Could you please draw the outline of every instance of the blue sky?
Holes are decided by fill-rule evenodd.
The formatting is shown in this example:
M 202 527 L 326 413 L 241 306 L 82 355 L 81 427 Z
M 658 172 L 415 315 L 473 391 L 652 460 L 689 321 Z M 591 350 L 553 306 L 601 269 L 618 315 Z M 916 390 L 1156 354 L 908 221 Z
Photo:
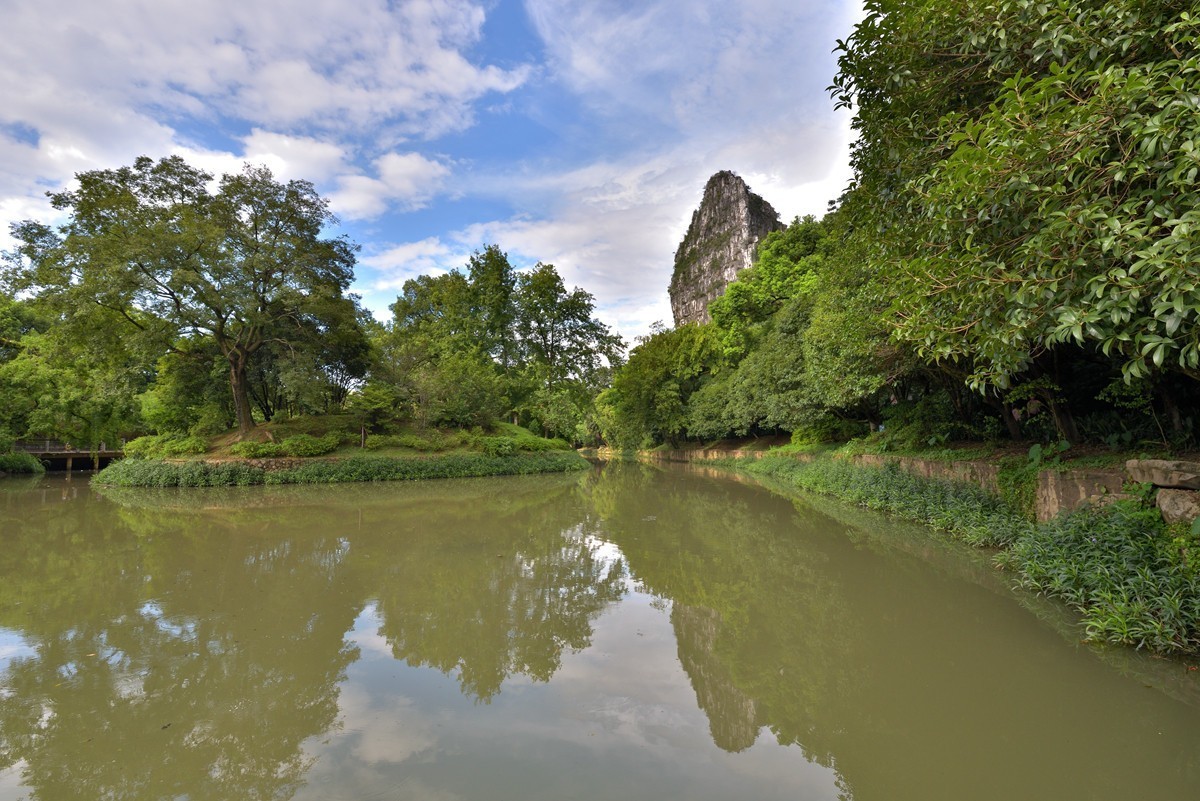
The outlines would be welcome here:
M 596 296 L 598 315 L 629 339 L 670 316 L 667 293 L 673 254 L 709 175 L 725 168 L 739 173 L 786 218 L 821 212 L 848 182 L 849 115 L 835 112 L 825 91 L 835 71 L 834 40 L 845 37 L 862 11 L 855 0 L 358 0 L 0 0 L 0 248 L 9 248 L 8 225 L 23 218 L 54 220 L 44 192 L 68 186 L 77 171 L 126 165 L 139 155 L 178 155 L 217 174 L 238 171 L 246 161 L 268 165 L 278 177 L 311 180 L 340 218 L 341 230 L 362 246 L 354 289 L 381 318 L 406 278 L 462 267 L 472 251 L 495 242 L 519 269 L 541 261 L 555 264 L 567 282 Z

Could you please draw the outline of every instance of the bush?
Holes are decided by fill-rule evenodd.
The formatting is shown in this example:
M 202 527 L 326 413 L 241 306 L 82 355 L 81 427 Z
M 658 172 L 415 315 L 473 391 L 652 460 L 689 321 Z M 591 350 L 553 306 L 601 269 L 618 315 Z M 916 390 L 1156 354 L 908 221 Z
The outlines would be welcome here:
M 284 451 L 287 455 L 298 457 L 313 457 L 323 455 L 336 450 L 341 443 L 341 437 L 335 433 L 331 433 L 319 438 L 306 434 L 298 434 L 287 438 L 281 443 Z
M 139 487 L 192 487 L 250 485 L 263 483 L 263 470 L 243 463 L 214 463 L 199 461 L 174 463 L 155 460 L 125 459 L 111 464 L 93 478 L 96 483 L 103 485 Z
M 201 461 L 178 463 L 149 460 L 124 460 L 111 464 L 92 479 L 100 485 L 158 487 L 226 486 L 256 484 L 308 484 L 534 474 L 588 469 L 588 462 L 573 452 L 550 452 L 499 457 L 476 454 L 455 454 L 426 458 L 401 458 L 381 456 L 363 456 L 344 459 L 316 460 L 289 469 L 267 470 L 237 462 L 213 463 Z
M 375 450 L 394 447 L 407 448 L 423 452 L 440 451 L 448 450 L 460 444 L 459 436 L 445 434 L 435 429 L 431 429 L 422 435 L 407 433 L 391 435 L 367 435 L 365 446 L 368 450 Z
M 1088 639 L 1129 645 L 1161 652 L 1200 651 L 1200 567 L 1194 555 L 1200 543 L 1185 535 L 1182 546 L 1169 535 L 1156 507 L 1144 507 L 1133 501 L 1120 501 L 1106 507 L 1085 509 L 1034 527 L 999 559 L 1002 566 L 1017 571 L 1021 587 L 1064 600 L 1081 613 Z
M 489 456 L 509 456 L 517 452 L 517 442 L 511 438 L 501 436 L 491 437 L 481 436 L 476 439 L 477 447 Z
M 156 459 L 201 454 L 207 451 L 208 443 L 205 438 L 198 436 L 187 436 L 177 433 L 167 433 L 158 435 L 140 437 L 126 443 L 123 450 L 127 458 L 142 459 Z
M 0 453 L 0 473 L 40 473 L 45 472 L 45 467 L 41 462 L 30 454 L 19 452 L 10 452 L 8 453 Z
M 240 442 L 230 446 L 230 452 L 234 455 L 246 458 L 274 458 L 288 455 L 282 444 L 270 442 Z

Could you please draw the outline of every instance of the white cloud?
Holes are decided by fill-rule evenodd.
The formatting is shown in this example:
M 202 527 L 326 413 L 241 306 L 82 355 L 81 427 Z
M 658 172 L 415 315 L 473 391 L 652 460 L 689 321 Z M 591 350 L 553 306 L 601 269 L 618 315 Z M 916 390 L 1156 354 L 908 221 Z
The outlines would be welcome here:
M 43 191 L 63 187 L 75 171 L 129 164 L 138 155 L 178 154 L 216 174 L 239 171 L 245 161 L 266 164 L 278 177 L 311 179 L 345 221 L 371 221 L 358 283 L 377 312 L 408 277 L 462 267 L 471 250 L 495 241 L 520 263 L 553 262 L 567 281 L 596 295 L 599 314 L 629 338 L 670 315 L 665 296 L 674 252 L 708 176 L 722 168 L 737 171 L 788 220 L 797 214 L 818 213 L 846 184 L 847 116 L 834 116 L 824 88 L 832 81 L 834 38 L 845 36 L 861 10 L 855 0 L 693 0 L 523 0 L 547 61 L 503 70 L 477 57 L 491 0 L 363 0 L 351 9 L 321 0 L 56 0 L 8 0 L 4 14 L 5 57 L 0 63 L 0 248 L 11 220 L 49 217 Z M 526 114 L 562 139 L 499 164 L 479 143 L 471 153 L 455 153 L 453 140 L 424 144 L 473 125 L 480 101 L 508 111 L 484 118 L 497 126 Z M 435 209 L 410 226 L 412 242 L 388 231 L 389 213 L 427 208 L 452 188 L 455 198 L 486 202 L 487 216 L 442 225 Z
M 846 155 L 851 133 L 848 116 L 827 116 L 806 126 L 744 139 L 732 137 L 721 147 L 708 150 L 706 144 L 687 139 L 661 154 L 634 155 L 626 161 L 598 162 L 558 173 L 524 175 L 507 172 L 474 176 L 471 192 L 505 198 L 531 213 L 476 223 L 443 235 L 393 247 L 361 261 L 367 303 L 382 308 L 392 301 L 388 294 L 416 275 L 461 267 L 471 251 L 491 243 L 499 244 L 516 266 L 541 261 L 555 264 L 567 284 L 581 286 L 596 297 L 598 316 L 631 342 L 657 321 L 672 322 L 667 292 L 675 253 L 710 175 L 720 169 L 734 169 L 779 212 L 784 223 L 805 214 L 824 215 L 828 201 L 839 196 L 849 178 Z
M 470 63 L 461 53 L 480 39 L 484 17 L 482 6 L 469 0 L 362 0 L 351 9 L 319 0 L 211 0 L 202 4 L 183 0 L 60 1 L 51 8 L 36 0 L 19 0 L 5 11 L 6 40 L 3 101 L 24 98 L 62 99 L 65 93 L 96 97 L 103 105 L 193 113 L 199 110 L 276 128 L 303 122 L 333 129 L 358 129 L 367 124 L 391 126 L 407 135 L 431 136 L 470 123 L 472 102 L 487 93 L 511 91 L 527 77 L 526 67 L 508 71 Z
M 447 166 L 416 153 L 390 153 L 374 161 L 375 177 L 360 175 L 349 175 L 338 178 L 338 188 L 329 195 L 330 206 L 337 213 L 349 219 L 369 219 L 379 215 L 389 208 L 413 210 L 423 207 L 441 188 L 450 171 Z
M 362 0 L 351 9 L 321 0 L 212 0 L 200 4 L 186 0 L 11 0 L 3 9 L 5 57 L 0 63 L 0 240 L 4 240 L 15 209 L 27 217 L 45 217 L 44 190 L 64 188 L 76 172 L 129 164 L 136 156 L 178 154 L 217 174 L 239 170 L 245 161 L 266 164 L 280 178 L 302 177 L 337 189 L 343 214 L 356 218 L 375 216 L 392 203 L 410 210 L 428 201 L 448 171 L 443 164 L 412 152 L 383 155 L 405 140 L 429 139 L 473 125 L 474 104 L 487 94 L 510 92 L 528 77 L 528 66 L 506 70 L 470 61 L 466 52 L 480 42 L 486 13 L 480 0 Z M 366 169 L 357 165 L 374 156 L 376 161 Z
M 390 302 L 387 293 L 396 293 L 406 280 L 422 275 L 436 275 L 465 266 L 470 254 L 470 249 L 463 250 L 446 244 L 440 237 L 431 237 L 420 241 L 390 246 L 361 258 L 359 265 L 366 268 L 375 276 L 369 282 L 369 288 L 385 301 L 376 305 L 381 307 Z
M 853 14 L 845 6 L 825 0 L 696 0 L 685 7 L 669 0 L 647 0 L 635 4 L 617 0 L 526 0 L 526 8 L 545 42 L 559 79 L 603 110 L 623 109 L 654 117 L 685 132 L 696 133 L 710 126 L 725 128 L 744 119 L 781 120 L 797 107 L 806 108 L 823 103 L 833 60 L 830 55 L 836 35 L 844 35 Z M 826 46 L 807 46 L 812 40 L 828 42 Z

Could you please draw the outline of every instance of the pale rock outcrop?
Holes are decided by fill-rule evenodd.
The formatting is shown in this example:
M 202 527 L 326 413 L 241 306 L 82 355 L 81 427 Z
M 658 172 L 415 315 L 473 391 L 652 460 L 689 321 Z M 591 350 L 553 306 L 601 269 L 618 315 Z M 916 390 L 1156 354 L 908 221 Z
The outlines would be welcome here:
M 709 321 L 708 304 L 723 293 L 739 272 L 751 266 L 759 241 L 770 232 L 785 228 L 772 206 L 751 190 L 740 177 L 729 171 L 722 171 L 712 176 L 706 184 L 700 206 L 694 212 L 688 230 L 675 255 L 675 264 L 669 291 L 674 322 L 678 326 L 693 322 L 703 323 Z

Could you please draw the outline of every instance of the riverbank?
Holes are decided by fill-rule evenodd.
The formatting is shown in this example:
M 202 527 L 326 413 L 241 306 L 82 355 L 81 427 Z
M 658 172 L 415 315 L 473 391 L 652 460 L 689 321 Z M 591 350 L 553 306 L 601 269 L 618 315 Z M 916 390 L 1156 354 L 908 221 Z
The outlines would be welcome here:
M 996 566 L 1015 575 L 1019 586 L 1064 601 L 1080 613 L 1086 640 L 1127 645 L 1166 654 L 1200 654 L 1200 540 L 1188 527 L 1166 525 L 1157 508 L 1133 496 L 1102 505 L 1089 505 L 1046 521 L 1032 521 L 1022 510 L 980 486 L 911 474 L 894 463 L 880 466 L 859 465 L 828 457 L 800 460 L 780 453 L 726 462 L 753 475 L 769 476 L 791 488 L 828 495 L 934 527 L 974 545 L 997 549 Z
M 573 450 L 501 455 L 464 453 L 424 456 L 361 456 L 297 459 L 237 459 L 203 460 L 129 459 L 116 462 L 98 473 L 92 480 L 102 486 L 151 487 L 201 487 L 276 484 L 319 484 L 380 481 L 393 481 L 570 472 L 588 469 L 589 462 Z

